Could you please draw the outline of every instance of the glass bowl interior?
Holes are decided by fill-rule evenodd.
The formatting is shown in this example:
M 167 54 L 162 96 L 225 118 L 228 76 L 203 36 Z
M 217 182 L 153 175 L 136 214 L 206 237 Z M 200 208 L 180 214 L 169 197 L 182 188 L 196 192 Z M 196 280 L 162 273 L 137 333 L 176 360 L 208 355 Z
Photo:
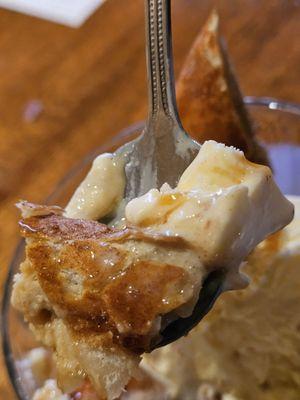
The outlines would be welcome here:
M 256 131 L 261 141 L 267 148 L 277 182 L 284 193 L 292 195 L 300 195 L 300 148 L 299 144 L 300 134 L 300 105 L 283 102 L 274 99 L 246 97 L 245 103 L 256 125 Z M 9 269 L 7 280 L 5 285 L 2 306 L 1 323 L 3 351 L 9 377 L 17 398 L 21 400 L 28 400 L 32 398 L 32 394 L 35 389 L 24 375 L 19 365 L 19 360 L 31 349 L 38 346 L 23 319 L 10 305 L 10 300 L 14 274 L 18 271 L 20 263 L 24 257 L 24 245 L 21 241 L 17 248 Z M 98 148 L 78 163 L 61 181 L 55 190 L 47 199 L 47 203 L 65 206 L 69 198 L 85 175 L 96 155 L 105 152 L 111 152 L 124 143 L 135 138 L 142 130 L 145 123 L 141 122 L 131 126 L 117 135 L 111 140 Z

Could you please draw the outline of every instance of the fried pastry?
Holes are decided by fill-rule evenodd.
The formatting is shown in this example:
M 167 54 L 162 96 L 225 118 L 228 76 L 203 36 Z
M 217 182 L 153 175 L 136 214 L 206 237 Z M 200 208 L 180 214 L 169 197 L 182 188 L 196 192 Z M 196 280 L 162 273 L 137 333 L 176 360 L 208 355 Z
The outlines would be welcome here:
M 212 139 L 243 150 L 248 160 L 262 164 L 269 165 L 266 153 L 255 137 L 255 132 L 248 114 L 243 102 L 243 98 L 228 58 L 228 54 L 219 34 L 219 18 L 215 10 L 211 15 L 195 40 L 186 58 L 177 82 L 177 97 L 180 116 L 184 127 L 189 134 L 200 143 Z

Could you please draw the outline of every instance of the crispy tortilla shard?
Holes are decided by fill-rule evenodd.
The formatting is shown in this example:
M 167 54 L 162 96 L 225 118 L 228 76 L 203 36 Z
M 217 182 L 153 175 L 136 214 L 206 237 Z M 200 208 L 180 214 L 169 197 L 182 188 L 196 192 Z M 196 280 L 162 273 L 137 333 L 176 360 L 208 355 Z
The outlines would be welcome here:
M 162 316 L 186 304 L 191 297 L 191 276 L 180 266 L 159 262 L 166 259 L 168 253 L 172 253 L 177 259 L 180 252 L 192 251 L 182 238 L 148 234 L 142 229 L 127 228 L 117 231 L 95 221 L 70 219 L 62 217 L 62 209 L 45 207 L 23 202 L 18 205 L 26 216 L 20 222 L 21 233 L 26 239 L 26 259 L 21 266 L 21 274 L 16 275 L 12 304 L 23 313 L 37 339 L 53 349 L 55 353 L 59 384 L 67 393 L 78 386 L 83 379 L 89 378 L 99 394 L 109 398 L 114 398 L 120 394 L 120 387 L 124 387 L 130 376 L 135 375 L 140 358 L 139 354 L 148 350 L 151 341 L 158 337 Z M 160 253 L 156 258 L 155 252 Z
M 200 143 L 212 139 L 237 148 L 243 150 L 247 159 L 260 164 L 270 165 L 265 151 L 255 138 L 255 133 L 250 118 L 244 105 L 242 96 L 225 48 L 219 33 L 219 18 L 217 13 L 213 11 L 195 40 L 186 58 L 179 77 L 176 88 L 179 112 L 184 127 L 189 134 Z
M 138 353 L 147 349 L 146 336 L 151 331 L 151 325 L 157 316 L 173 310 L 182 304 L 183 296 L 177 296 L 177 287 L 187 284 L 186 272 L 177 266 L 159 263 L 148 259 L 133 259 L 122 246 L 126 242 L 135 241 L 137 246 L 141 242 L 163 247 L 187 249 L 188 245 L 184 240 L 178 237 L 152 236 L 140 229 L 127 228 L 120 231 L 115 231 L 100 223 L 93 221 L 70 219 L 54 213 L 49 215 L 28 217 L 20 221 L 21 233 L 28 241 L 27 256 L 34 267 L 40 284 L 52 305 L 65 312 L 66 318 L 77 332 L 87 328 L 99 332 L 101 322 L 101 330 L 113 332 L 113 340 Z M 130 286 L 134 287 L 131 293 Z

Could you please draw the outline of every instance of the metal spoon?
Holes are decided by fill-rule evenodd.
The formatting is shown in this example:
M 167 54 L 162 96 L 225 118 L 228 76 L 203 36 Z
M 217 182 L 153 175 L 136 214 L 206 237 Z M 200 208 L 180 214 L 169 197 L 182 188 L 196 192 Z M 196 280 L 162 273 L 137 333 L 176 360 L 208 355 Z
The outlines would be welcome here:
M 149 102 L 149 111 L 146 125 L 140 137 L 118 149 L 116 153 L 125 157 L 125 171 L 126 175 L 125 204 L 130 200 L 145 193 L 152 188 L 160 188 L 162 184 L 166 182 L 174 187 L 182 173 L 194 159 L 200 148 L 199 144 L 192 140 L 183 129 L 178 115 L 175 96 L 171 35 L 170 0 L 145 0 L 146 24 L 146 50 Z
M 191 139 L 183 129 L 178 115 L 175 96 L 172 49 L 171 40 L 171 25 L 170 0 L 145 0 L 146 22 L 146 47 L 148 82 L 149 100 L 149 112 L 146 126 L 140 137 L 118 149 L 116 154 L 125 158 L 126 187 L 125 192 L 125 201 L 122 206 L 132 199 L 145 193 L 152 188 L 158 188 L 166 182 L 175 188 L 179 178 L 183 172 L 193 160 L 199 150 L 200 145 Z M 224 270 L 218 270 L 208 275 L 200 292 L 199 299 L 191 316 L 187 318 L 179 318 L 169 324 L 160 334 L 160 338 L 153 343 L 151 350 L 169 343 L 188 333 L 205 315 L 211 308 L 222 289 L 225 276 Z
M 153 350 L 171 343 L 179 338 L 188 334 L 190 330 L 194 328 L 211 309 L 219 296 L 223 290 L 223 284 L 226 276 L 226 272 L 223 268 L 212 272 L 207 276 L 200 291 L 198 299 L 192 314 L 189 317 L 177 319 L 169 324 L 160 332 L 160 336 L 158 339 L 154 339 L 149 351 Z

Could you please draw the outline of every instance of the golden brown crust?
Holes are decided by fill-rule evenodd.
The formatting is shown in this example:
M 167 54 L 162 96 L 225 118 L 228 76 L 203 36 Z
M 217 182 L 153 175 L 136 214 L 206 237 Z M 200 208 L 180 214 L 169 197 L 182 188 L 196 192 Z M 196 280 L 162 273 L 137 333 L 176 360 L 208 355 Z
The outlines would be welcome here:
M 151 240 L 156 246 L 186 246 L 185 242 L 179 238 L 167 238 L 163 236 L 152 237 L 141 230 L 127 228 L 120 231 L 111 229 L 104 225 L 94 221 L 69 219 L 57 214 L 50 215 L 25 218 L 20 223 L 22 235 L 27 238 L 27 260 L 35 271 L 40 285 L 58 315 L 64 319 L 72 329 L 74 334 L 84 335 L 85 332 L 102 334 L 110 332 L 109 342 L 112 336 L 114 341 L 137 352 L 145 350 L 150 343 L 153 326 L 158 316 L 170 312 L 184 303 L 184 297 L 178 293 L 188 283 L 188 274 L 180 267 L 146 259 L 135 257 L 126 245 L 130 242 L 137 243 Z
M 162 315 L 179 307 L 182 303 L 182 299 L 177 294 L 186 283 L 186 273 L 182 268 L 166 264 L 156 263 L 149 261 L 141 261 L 135 263 L 105 288 L 103 292 L 103 298 L 107 308 L 109 315 L 113 315 L 115 323 L 120 324 L 125 320 L 128 327 L 133 334 L 138 335 L 147 334 L 149 327 L 149 323 L 155 319 L 157 315 Z
M 191 136 L 201 143 L 207 140 L 212 139 L 241 149 L 250 160 L 268 165 L 267 157 L 264 150 L 257 142 L 254 137 L 254 132 L 248 115 L 243 103 L 242 96 L 228 60 L 227 54 L 220 40 L 218 28 L 218 15 L 213 12 L 196 39 L 186 59 L 177 83 L 177 90 L 178 106 L 183 126 Z
M 49 215 L 35 216 L 23 219 L 19 223 L 22 236 L 26 237 L 45 238 L 50 238 L 53 240 L 73 240 L 98 239 L 102 238 L 105 234 L 110 232 L 108 227 L 95 221 L 70 219 L 56 214 L 47 214 Z

